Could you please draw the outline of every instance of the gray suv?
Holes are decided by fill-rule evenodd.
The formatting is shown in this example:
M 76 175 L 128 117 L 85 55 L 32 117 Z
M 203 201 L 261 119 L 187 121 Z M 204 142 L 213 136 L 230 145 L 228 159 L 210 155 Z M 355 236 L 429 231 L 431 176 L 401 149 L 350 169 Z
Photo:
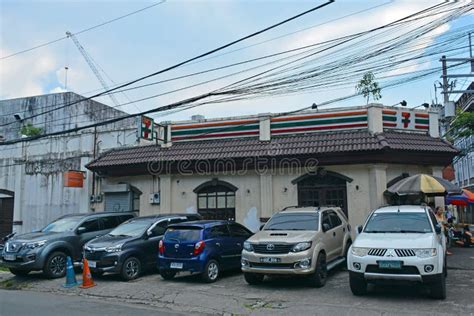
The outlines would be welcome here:
M 9 268 L 12 273 L 16 275 L 25 275 L 34 270 L 42 270 L 45 276 L 49 278 L 56 278 L 63 277 L 66 272 L 66 257 L 69 256 L 75 261 L 80 261 L 82 258 L 82 249 L 84 244 L 94 238 L 108 233 L 114 228 L 125 221 L 134 217 L 135 213 L 111 213 L 101 212 L 99 213 L 90 213 L 74 214 L 63 216 L 49 224 L 41 230 L 35 232 L 16 235 L 7 239 L 4 245 L 0 258 L 0 265 Z

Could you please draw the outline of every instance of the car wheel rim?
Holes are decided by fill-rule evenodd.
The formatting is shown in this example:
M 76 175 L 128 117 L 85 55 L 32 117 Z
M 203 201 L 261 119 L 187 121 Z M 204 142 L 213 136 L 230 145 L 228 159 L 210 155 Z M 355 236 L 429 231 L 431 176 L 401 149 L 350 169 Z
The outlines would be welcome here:
M 66 261 L 64 257 L 62 256 L 56 256 L 51 259 L 50 268 L 50 270 L 54 275 L 58 275 L 62 274 L 65 270 L 66 265 Z
M 208 276 L 211 280 L 215 280 L 217 278 L 218 274 L 218 267 L 216 263 L 213 262 L 209 264 L 208 269 Z
M 130 260 L 132 261 L 127 262 L 126 267 L 126 273 L 128 277 L 135 277 L 138 273 L 138 268 L 139 270 L 138 263 L 138 262 L 134 260 Z

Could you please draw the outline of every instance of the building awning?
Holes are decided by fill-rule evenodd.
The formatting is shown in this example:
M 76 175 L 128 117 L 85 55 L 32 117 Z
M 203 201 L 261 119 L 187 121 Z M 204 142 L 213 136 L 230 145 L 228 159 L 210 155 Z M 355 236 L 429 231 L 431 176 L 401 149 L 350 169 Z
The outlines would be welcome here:
M 166 170 L 161 165 L 158 173 L 172 173 L 178 171 L 178 165 L 182 162 L 188 162 L 194 165 L 200 161 L 231 160 L 239 162 L 249 158 L 270 158 L 277 159 L 292 158 L 304 160 L 310 158 L 318 160 L 319 165 L 351 164 L 358 163 L 395 163 L 446 166 L 459 151 L 446 141 L 439 138 L 434 138 L 426 134 L 389 131 L 377 134 L 370 133 L 366 130 L 356 130 L 325 133 L 317 133 L 293 135 L 274 137 L 269 141 L 261 141 L 255 138 L 223 139 L 182 142 L 177 142 L 168 147 L 162 147 L 158 145 L 140 146 L 116 149 L 104 153 L 88 164 L 87 168 L 105 175 L 134 175 L 150 173 L 150 164 L 157 163 L 167 163 Z M 252 166 L 247 163 L 245 167 Z

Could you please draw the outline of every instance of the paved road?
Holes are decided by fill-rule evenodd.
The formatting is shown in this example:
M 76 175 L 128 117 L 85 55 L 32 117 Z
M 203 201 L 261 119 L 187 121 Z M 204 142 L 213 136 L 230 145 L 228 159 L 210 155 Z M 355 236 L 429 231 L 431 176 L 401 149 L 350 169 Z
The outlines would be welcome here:
M 46 293 L 26 291 L 0 290 L 0 315 L 5 316 L 29 316 L 33 315 L 40 316 L 75 316 L 84 315 L 125 316 L 134 315 L 132 316 L 167 315 L 185 315 L 177 313 L 164 311 L 153 307 L 136 305 L 128 305 L 119 303 L 74 296 L 68 296 Z
M 268 279 L 260 286 L 250 286 L 246 284 L 241 273 L 227 273 L 214 284 L 203 284 L 198 276 L 183 276 L 170 281 L 165 281 L 157 274 L 149 274 L 130 282 L 123 282 L 115 275 L 105 275 L 101 278 L 96 279 L 97 286 L 89 289 L 72 288 L 67 290 L 61 287 L 65 279 L 47 280 L 36 272 L 26 277 L 16 277 L 8 273 L 0 273 L 0 288 L 21 289 L 25 292 L 46 292 L 54 295 L 55 300 L 49 298 L 48 303 L 58 304 L 74 295 L 77 299 L 92 303 L 92 308 L 99 298 L 105 306 L 100 310 L 111 311 L 118 315 L 109 302 L 119 305 L 118 312 L 125 311 L 121 304 L 141 310 L 147 308 L 151 309 L 146 312 L 163 310 L 189 314 L 193 314 L 286 315 L 438 315 L 474 315 L 474 248 L 466 249 L 453 249 L 454 254 L 448 258 L 449 274 L 447 280 L 447 300 L 432 300 L 422 286 L 392 286 L 372 288 L 369 295 L 361 297 L 353 296 L 348 285 L 348 272 L 338 269 L 331 274 L 325 287 L 319 289 L 311 287 L 303 279 L 289 278 Z M 62 306 L 67 316 L 67 303 Z M 35 311 L 46 311 L 42 308 L 35 308 Z M 72 304 L 76 309 L 82 305 Z M 139 311 L 133 314 L 141 315 Z

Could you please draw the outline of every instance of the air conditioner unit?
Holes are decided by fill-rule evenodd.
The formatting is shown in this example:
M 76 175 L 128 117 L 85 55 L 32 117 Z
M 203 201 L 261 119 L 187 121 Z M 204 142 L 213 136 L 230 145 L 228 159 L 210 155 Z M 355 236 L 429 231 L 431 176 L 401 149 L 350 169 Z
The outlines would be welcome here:
M 150 193 L 149 199 L 149 203 L 152 204 L 160 204 L 160 192 L 156 192 L 151 194 Z
M 95 202 L 97 203 L 101 203 L 102 201 L 102 194 L 99 194 L 95 196 Z
M 90 195 L 90 203 L 95 203 L 96 201 L 96 196 L 94 195 Z

